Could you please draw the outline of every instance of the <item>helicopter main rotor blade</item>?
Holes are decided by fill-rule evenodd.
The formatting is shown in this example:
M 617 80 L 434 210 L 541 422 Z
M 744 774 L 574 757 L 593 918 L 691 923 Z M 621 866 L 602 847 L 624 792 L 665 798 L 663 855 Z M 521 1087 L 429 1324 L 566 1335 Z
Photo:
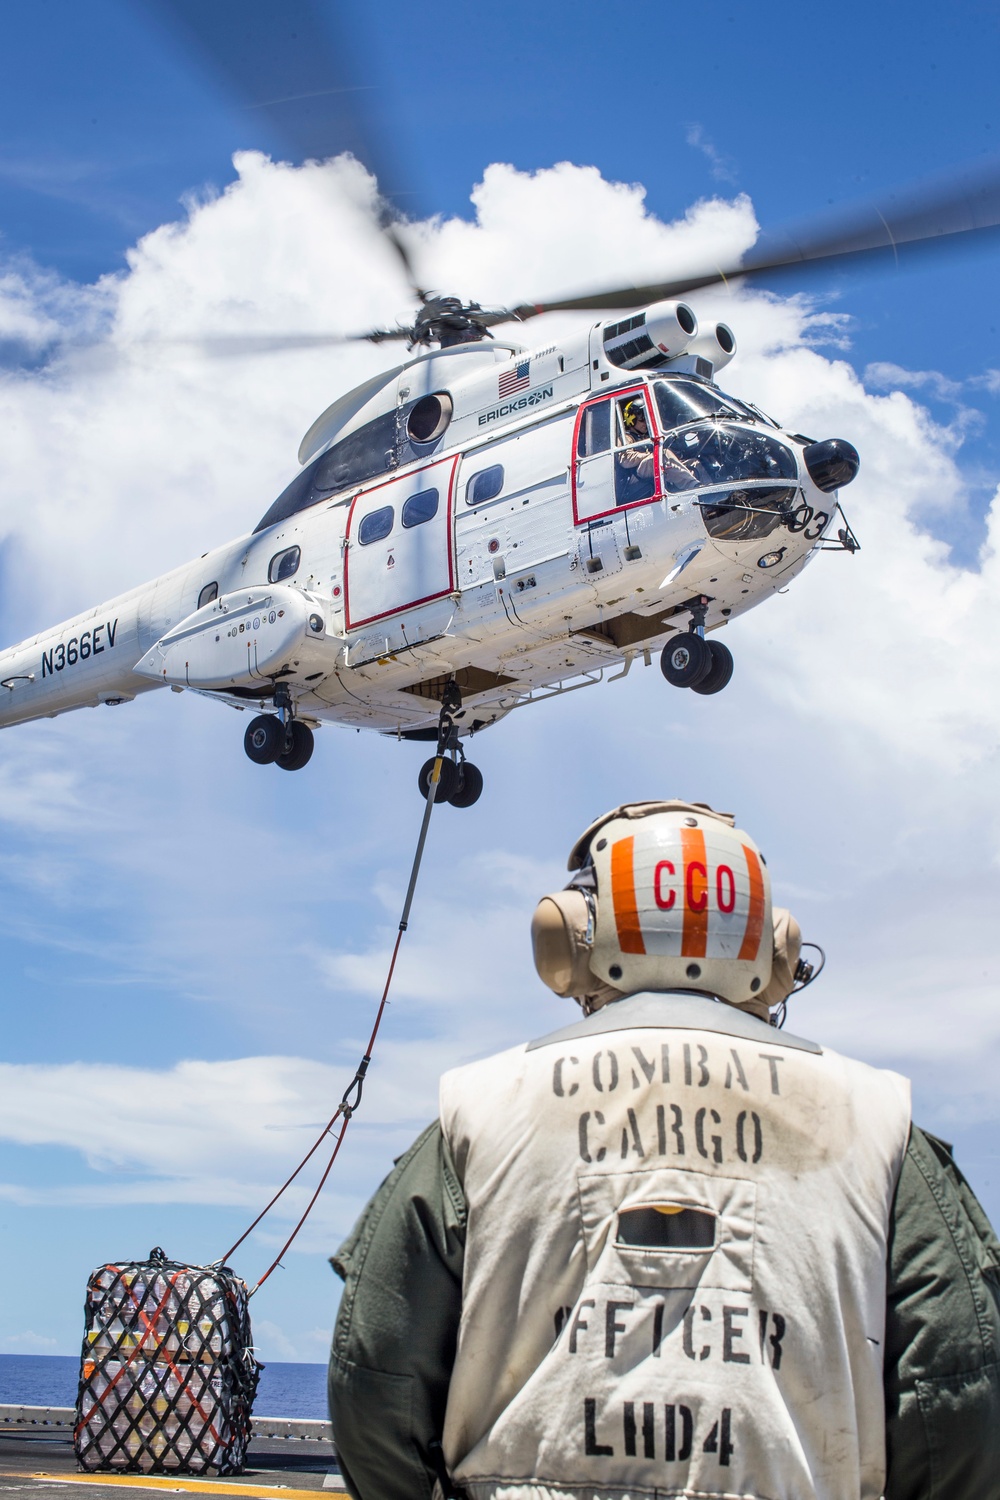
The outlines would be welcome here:
M 122 347 L 128 349 L 185 349 L 212 358 L 234 358 L 320 349 L 367 342 L 379 344 L 386 341 L 411 339 L 414 329 L 404 328 L 374 330 L 365 333 L 345 334 L 318 332 L 299 333 L 195 334 L 188 336 L 142 338 L 130 341 Z
M 984 171 L 964 174 L 956 183 L 922 189 L 894 199 L 883 208 L 873 204 L 765 240 L 740 261 L 708 267 L 668 281 L 643 285 L 633 284 L 603 292 L 520 305 L 509 309 L 470 307 L 456 311 L 469 313 L 482 329 L 513 321 L 523 322 L 545 312 L 568 311 L 609 312 L 632 309 L 738 279 L 777 279 L 808 269 L 834 269 L 902 259 L 940 248 L 952 249 L 997 235 L 1000 228 L 1000 167 L 994 164 Z M 155 342 L 195 344 L 208 354 L 241 355 L 314 348 L 363 341 L 378 343 L 394 340 L 422 341 L 419 319 L 417 325 L 350 334 L 327 333 L 206 335 L 196 338 Z M 425 316 L 438 305 L 431 294 L 420 291 Z M 155 0 L 159 4 L 191 4 L 194 0 Z
M 345 47 L 310 0 L 142 0 L 147 11 L 157 18 L 185 49 L 198 55 L 231 95 L 252 112 L 250 119 L 265 120 L 284 147 L 300 160 L 324 160 L 349 151 L 376 177 L 380 196 L 376 224 L 392 248 L 413 291 L 423 300 L 410 255 L 397 227 L 404 214 L 398 189 L 400 175 L 385 151 L 364 100 L 370 89 L 358 83 L 350 68 Z
M 392 328 L 375 329 L 362 333 L 292 332 L 216 334 L 209 333 L 163 338 L 140 339 L 135 341 L 138 346 L 173 347 L 191 348 L 210 356 L 228 357 L 296 351 L 365 342 L 380 344 L 384 342 L 405 340 L 418 342 L 421 331 L 417 326 L 399 326 Z M 484 326 L 494 326 L 513 320 L 514 314 L 509 309 L 481 309 L 476 307 L 473 316 Z
M 185 337 L 159 338 L 145 338 L 134 341 L 129 347 L 176 348 L 187 348 L 210 357 L 237 357 L 248 355 L 303 351 L 366 341 L 370 335 L 314 333 L 215 334 L 207 333 Z
M 873 204 L 820 223 L 814 223 L 762 242 L 739 262 L 705 267 L 672 280 L 641 286 L 631 285 L 593 294 L 519 305 L 510 311 L 510 318 L 523 321 L 547 311 L 608 311 L 625 310 L 681 296 L 738 278 L 776 278 L 808 268 L 829 269 L 895 260 L 946 242 L 949 248 L 994 234 L 1000 224 L 1000 167 L 994 165 L 984 172 L 966 174 L 957 184 L 927 188 L 880 205 Z

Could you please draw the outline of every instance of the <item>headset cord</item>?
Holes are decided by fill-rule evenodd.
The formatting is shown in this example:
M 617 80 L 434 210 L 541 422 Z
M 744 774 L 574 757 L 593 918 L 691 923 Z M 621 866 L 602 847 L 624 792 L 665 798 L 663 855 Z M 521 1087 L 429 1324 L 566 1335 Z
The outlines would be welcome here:
M 330 1120 L 300 1163 L 240 1237 L 216 1264 L 225 1264 L 291 1185 L 336 1125 L 341 1120 L 331 1156 L 306 1208 L 277 1256 L 250 1292 L 251 1297 L 260 1288 L 280 1263 L 306 1221 L 326 1182 L 337 1158 L 351 1119 L 361 1104 L 364 1084 L 387 1003 L 402 937 L 408 926 L 409 917 L 445 756 L 455 739 L 455 721 L 461 706 L 461 696 L 456 683 L 452 680 L 445 688 L 439 720 L 436 756 L 430 776 L 424 810 L 408 885 L 385 983 L 369 1040 L 355 1074 Z

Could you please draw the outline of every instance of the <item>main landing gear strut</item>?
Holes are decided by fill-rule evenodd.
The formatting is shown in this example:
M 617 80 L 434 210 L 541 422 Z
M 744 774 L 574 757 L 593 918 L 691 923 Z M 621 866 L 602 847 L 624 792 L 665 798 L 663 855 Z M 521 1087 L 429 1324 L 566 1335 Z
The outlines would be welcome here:
M 480 769 L 466 759 L 455 720 L 460 716 L 462 702 L 460 690 L 455 682 L 451 680 L 445 688 L 439 721 L 438 742 L 438 754 L 425 762 L 419 772 L 418 785 L 421 796 L 425 801 L 428 796 L 435 765 L 440 757 L 440 772 L 434 799 L 435 804 L 446 802 L 458 808 L 470 807 L 479 800 L 483 789 L 483 777 Z
M 701 696 L 719 693 L 730 681 L 734 667 L 733 657 L 727 647 L 719 641 L 705 639 L 705 623 L 708 599 L 702 595 L 691 608 L 691 624 L 688 631 L 675 636 L 664 646 L 659 662 L 664 676 L 673 686 L 690 688 Z
M 305 766 L 313 754 L 314 736 L 308 726 L 293 718 L 290 694 L 286 685 L 280 684 L 275 688 L 274 701 L 278 714 L 258 714 L 249 725 L 243 738 L 246 755 L 257 764 L 273 763 L 286 770 L 298 770 Z

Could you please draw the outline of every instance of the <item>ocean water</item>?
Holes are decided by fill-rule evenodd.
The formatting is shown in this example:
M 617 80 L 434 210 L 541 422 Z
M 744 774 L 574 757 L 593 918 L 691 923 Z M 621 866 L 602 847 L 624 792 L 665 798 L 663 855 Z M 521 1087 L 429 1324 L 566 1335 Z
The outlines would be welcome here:
M 73 1406 L 76 1400 L 79 1371 L 78 1357 L 0 1354 L 0 1403 L 48 1406 Z M 254 1415 L 326 1420 L 326 1365 L 268 1362 L 263 1370 L 254 1407 Z

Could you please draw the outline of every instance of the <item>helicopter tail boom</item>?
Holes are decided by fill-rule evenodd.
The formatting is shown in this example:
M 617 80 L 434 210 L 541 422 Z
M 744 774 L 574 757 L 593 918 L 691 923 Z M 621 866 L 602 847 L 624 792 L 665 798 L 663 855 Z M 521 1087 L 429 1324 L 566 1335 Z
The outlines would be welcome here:
M 153 589 L 136 590 L 95 608 L 0 653 L 0 727 L 60 714 L 76 708 L 126 702 L 155 685 L 134 675 L 133 666 L 138 655 L 143 606 Z

